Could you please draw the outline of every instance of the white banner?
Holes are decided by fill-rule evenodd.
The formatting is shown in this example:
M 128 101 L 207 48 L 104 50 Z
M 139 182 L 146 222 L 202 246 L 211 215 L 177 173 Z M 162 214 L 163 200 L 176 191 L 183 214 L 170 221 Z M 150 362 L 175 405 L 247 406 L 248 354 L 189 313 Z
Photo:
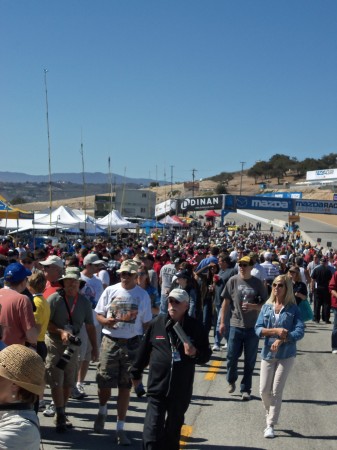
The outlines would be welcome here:
M 306 180 L 308 181 L 321 180 L 327 179 L 329 180 L 337 178 L 337 169 L 321 169 L 323 170 L 308 171 L 306 174 Z

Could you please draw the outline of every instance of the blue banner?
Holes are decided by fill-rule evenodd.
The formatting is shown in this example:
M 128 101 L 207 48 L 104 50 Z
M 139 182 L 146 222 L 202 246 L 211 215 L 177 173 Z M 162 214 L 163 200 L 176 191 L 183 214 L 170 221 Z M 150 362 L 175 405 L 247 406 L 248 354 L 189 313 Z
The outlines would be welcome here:
M 236 211 L 238 209 L 259 210 L 280 211 L 293 211 L 294 207 L 294 200 L 290 199 L 265 198 L 257 196 L 254 197 L 250 196 L 237 196 L 225 195 L 225 204 L 224 209 L 232 211 Z
M 337 201 L 321 200 L 295 200 L 295 207 L 294 211 L 298 213 L 300 212 L 305 213 L 328 214 L 337 214 Z

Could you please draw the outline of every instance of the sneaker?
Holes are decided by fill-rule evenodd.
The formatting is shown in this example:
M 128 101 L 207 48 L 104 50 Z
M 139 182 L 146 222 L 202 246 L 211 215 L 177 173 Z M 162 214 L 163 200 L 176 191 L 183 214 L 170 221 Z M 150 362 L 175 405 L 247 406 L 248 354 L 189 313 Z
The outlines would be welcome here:
M 85 396 L 85 394 L 81 393 L 76 385 L 72 389 L 70 397 L 73 399 L 75 399 L 79 400 L 84 398 Z
M 41 412 L 43 412 L 47 407 L 48 402 L 45 400 L 40 400 L 39 403 L 38 411 Z
M 87 397 L 87 393 L 85 391 L 83 383 L 78 383 L 77 382 L 76 387 L 78 391 L 81 394 L 85 397 Z
M 332 352 L 332 354 L 337 354 L 337 349 L 333 349 Z
M 106 419 L 107 415 L 105 414 L 98 413 L 98 414 L 94 422 L 94 431 L 97 433 L 103 433 Z
M 66 419 L 66 415 L 64 414 L 59 414 L 55 417 L 54 422 L 56 426 L 56 432 L 61 433 L 63 433 L 67 431 Z
M 251 395 L 247 392 L 243 392 L 242 395 L 242 399 L 243 401 L 247 401 L 251 400 Z
M 124 430 L 117 430 L 116 433 L 116 440 L 118 445 L 127 446 L 131 445 L 131 441 L 128 438 Z
M 54 417 L 56 412 L 55 410 L 55 406 L 53 402 L 51 402 L 49 406 L 43 411 L 43 415 L 46 417 Z
M 264 431 L 264 438 L 274 438 L 275 436 L 273 426 L 268 426 Z
M 213 345 L 212 350 L 213 351 L 220 351 L 220 346 L 216 345 Z
M 236 386 L 236 384 L 234 383 L 228 383 L 228 393 L 232 393 L 235 392 Z
M 227 350 L 228 346 L 228 344 L 226 343 L 221 347 L 223 350 Z

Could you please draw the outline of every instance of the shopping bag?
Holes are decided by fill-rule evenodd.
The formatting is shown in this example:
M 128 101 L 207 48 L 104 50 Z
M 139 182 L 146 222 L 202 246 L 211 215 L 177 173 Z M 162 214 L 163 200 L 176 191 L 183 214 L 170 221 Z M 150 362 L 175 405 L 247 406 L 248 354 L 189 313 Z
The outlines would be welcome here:
M 311 307 L 307 299 L 305 299 L 301 301 L 298 306 L 300 310 L 301 314 L 301 319 L 302 317 L 303 322 L 312 321 L 313 319 L 313 312 Z

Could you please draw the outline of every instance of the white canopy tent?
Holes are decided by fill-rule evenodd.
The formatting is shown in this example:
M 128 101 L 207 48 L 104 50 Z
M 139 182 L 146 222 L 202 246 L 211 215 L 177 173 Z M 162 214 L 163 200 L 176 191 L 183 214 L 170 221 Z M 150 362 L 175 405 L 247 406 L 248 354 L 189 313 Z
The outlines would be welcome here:
M 135 224 L 124 219 L 121 215 L 118 210 L 112 210 L 108 215 L 96 221 L 96 224 L 104 228 L 110 228 L 111 230 L 115 230 L 129 228 L 136 228 L 136 224 Z
M 66 206 L 61 206 L 50 213 L 45 214 L 45 215 L 34 220 L 34 225 L 47 225 L 52 226 L 55 228 L 62 228 L 77 227 L 84 228 L 84 221 L 79 218 L 72 209 Z

